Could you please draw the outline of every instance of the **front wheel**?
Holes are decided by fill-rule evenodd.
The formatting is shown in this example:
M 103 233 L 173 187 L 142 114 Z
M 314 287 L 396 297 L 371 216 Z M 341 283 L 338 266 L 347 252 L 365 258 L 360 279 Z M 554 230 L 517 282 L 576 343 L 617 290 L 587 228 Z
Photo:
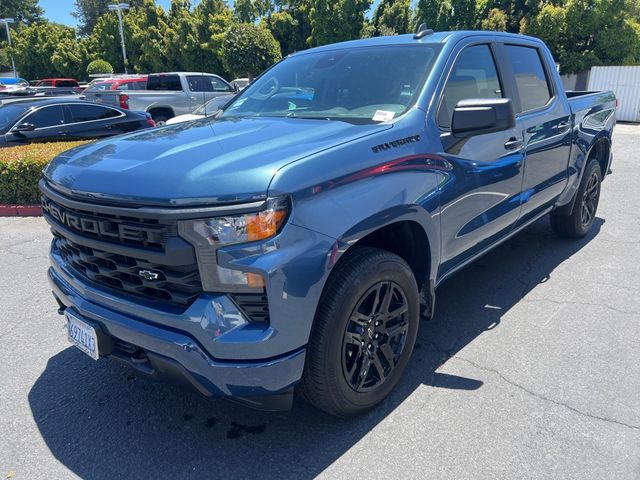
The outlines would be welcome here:
M 601 186 L 602 174 L 598 163 L 594 157 L 588 163 L 586 167 L 579 187 L 576 193 L 576 197 L 571 215 L 567 216 L 551 215 L 551 224 L 554 230 L 559 236 L 567 238 L 582 238 L 588 233 L 594 222 L 599 201 Z
M 303 397 L 313 405 L 335 416 L 346 417 L 363 413 L 383 400 L 398 382 L 412 353 L 417 333 L 419 317 L 419 298 L 416 281 L 410 268 L 401 257 L 383 250 L 365 247 L 350 253 L 332 274 L 320 304 L 308 347 L 306 364 L 300 388 Z

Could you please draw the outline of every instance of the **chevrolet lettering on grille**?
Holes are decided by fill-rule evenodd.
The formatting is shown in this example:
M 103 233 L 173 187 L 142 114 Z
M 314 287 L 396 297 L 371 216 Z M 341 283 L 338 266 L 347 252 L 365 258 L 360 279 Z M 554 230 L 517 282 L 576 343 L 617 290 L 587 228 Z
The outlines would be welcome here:
M 156 228 L 146 228 L 119 222 L 108 219 L 103 219 L 81 215 L 66 209 L 43 197 L 42 202 L 42 206 L 44 213 L 49 215 L 58 222 L 79 232 L 90 234 L 106 239 L 118 240 L 122 242 L 137 242 L 162 243 L 163 230 Z

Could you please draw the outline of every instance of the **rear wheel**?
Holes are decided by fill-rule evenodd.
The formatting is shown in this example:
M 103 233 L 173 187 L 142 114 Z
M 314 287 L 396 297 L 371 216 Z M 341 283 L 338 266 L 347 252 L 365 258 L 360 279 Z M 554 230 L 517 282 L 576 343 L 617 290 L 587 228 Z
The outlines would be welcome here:
M 156 126 L 162 126 L 166 125 L 166 123 L 168 119 L 169 118 L 163 115 L 158 115 L 154 117 L 153 118 L 153 119 L 156 124 Z
M 602 177 L 600 166 L 595 158 L 592 158 L 587 165 L 577 192 L 572 212 L 570 216 L 551 215 L 551 224 L 554 230 L 559 236 L 569 238 L 580 238 L 585 236 L 591 228 L 594 222 L 599 201 L 600 191 Z
M 356 415 L 371 408 L 383 400 L 398 382 L 412 353 L 418 329 L 419 299 L 416 281 L 410 268 L 402 258 L 387 251 L 366 247 L 353 252 L 334 270 L 320 305 L 307 351 L 307 360 L 300 390 L 305 399 L 317 407 L 331 414 L 343 417 Z

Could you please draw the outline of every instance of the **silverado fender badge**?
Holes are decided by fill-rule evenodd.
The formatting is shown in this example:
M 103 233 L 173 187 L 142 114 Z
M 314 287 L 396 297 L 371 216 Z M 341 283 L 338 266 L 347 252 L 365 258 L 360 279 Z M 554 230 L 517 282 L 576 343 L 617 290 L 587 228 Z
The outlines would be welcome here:
M 418 142 L 420 141 L 420 134 L 411 136 L 381 144 L 371 147 L 372 153 L 377 153 L 388 150 L 392 148 L 396 148 L 405 145 Z
M 159 277 L 159 273 L 153 272 L 149 270 L 139 270 L 138 275 L 143 278 L 149 281 L 157 280 Z

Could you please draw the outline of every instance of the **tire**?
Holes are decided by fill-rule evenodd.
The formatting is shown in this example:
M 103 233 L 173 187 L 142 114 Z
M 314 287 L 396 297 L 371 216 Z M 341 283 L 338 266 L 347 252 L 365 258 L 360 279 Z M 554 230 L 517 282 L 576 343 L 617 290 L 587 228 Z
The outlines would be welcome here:
M 588 162 L 579 187 L 577 191 L 572 212 L 569 216 L 551 215 L 551 225 L 556 234 L 561 237 L 576 239 L 584 237 L 591 229 L 595 218 L 600 196 L 602 176 L 599 164 L 594 157 Z
M 165 126 L 168 119 L 169 118 L 164 115 L 159 115 L 155 117 L 153 117 L 153 119 L 156 124 L 156 126 Z
M 307 352 L 305 368 L 299 388 L 302 397 L 317 408 L 338 417 L 354 416 L 369 410 L 384 399 L 399 381 L 413 351 L 418 329 L 420 306 L 416 280 L 408 264 L 400 257 L 384 250 L 366 247 L 356 248 L 332 273 L 319 305 Z

